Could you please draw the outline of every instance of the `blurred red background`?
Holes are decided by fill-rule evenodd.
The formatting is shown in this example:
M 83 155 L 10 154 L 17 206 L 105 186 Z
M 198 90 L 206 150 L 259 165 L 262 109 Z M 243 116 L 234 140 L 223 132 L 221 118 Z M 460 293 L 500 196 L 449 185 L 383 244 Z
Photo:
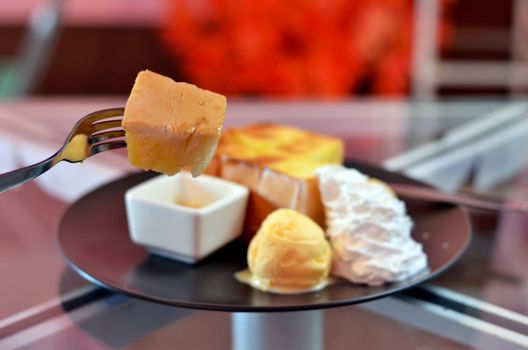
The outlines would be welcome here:
M 413 45 L 413 26 L 418 5 L 434 3 L 440 7 L 441 17 L 434 19 L 439 28 L 438 50 L 428 60 L 448 60 L 449 68 L 461 62 L 474 68 L 473 62 L 498 63 L 492 80 L 482 82 L 482 70 L 478 69 L 477 82 L 465 82 L 472 73 L 462 68 L 463 74 L 455 74 L 456 84 L 443 81 L 431 87 L 431 95 L 505 95 L 510 93 L 508 76 L 503 74 L 516 59 L 515 52 L 523 53 L 522 34 L 513 1 L 485 2 L 478 0 L 440 0 L 436 1 L 404 0 L 319 0 L 291 1 L 265 0 L 257 2 L 242 0 L 90 0 L 22 0 L 14 2 L 0 2 L 0 98 L 2 94 L 2 76 L 27 40 L 26 34 L 34 10 L 46 4 L 60 3 L 60 27 L 44 72 L 29 94 L 40 95 L 90 95 L 127 94 L 139 69 L 150 69 L 179 80 L 189 81 L 230 95 L 267 97 L 340 98 L 360 95 L 413 96 L 415 92 L 413 56 L 417 51 Z
M 185 77 L 201 86 L 230 95 L 304 96 L 333 97 L 365 93 L 388 95 L 402 95 L 408 92 L 411 60 L 414 1 L 410 0 L 317 0 L 295 1 L 269 0 L 265 1 L 213 0 L 169 0 L 168 14 L 163 33 L 163 39 Z M 444 17 L 440 22 L 440 46 L 449 38 L 449 22 Z M 445 0 L 442 7 L 444 11 L 451 2 Z

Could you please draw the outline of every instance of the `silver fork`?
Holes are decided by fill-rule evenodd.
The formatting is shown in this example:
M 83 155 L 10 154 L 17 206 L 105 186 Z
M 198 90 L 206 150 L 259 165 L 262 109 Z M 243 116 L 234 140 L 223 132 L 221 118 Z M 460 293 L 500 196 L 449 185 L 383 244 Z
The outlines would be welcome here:
M 58 163 L 63 160 L 73 163 L 80 162 L 93 155 L 108 150 L 126 147 L 124 137 L 125 133 L 121 126 L 122 119 L 124 108 L 114 108 L 94 112 L 87 115 L 77 122 L 67 137 L 65 142 L 61 148 L 54 154 L 48 158 L 38 163 L 5 173 L 0 175 L 0 193 L 24 183 L 42 174 Z
M 400 197 L 410 199 L 459 205 L 474 209 L 499 212 L 515 212 L 524 214 L 528 214 L 528 203 L 506 198 L 492 198 L 475 193 L 466 193 L 462 192 L 454 194 L 444 193 L 432 188 L 419 185 L 415 185 L 391 183 L 390 186 L 395 193 Z

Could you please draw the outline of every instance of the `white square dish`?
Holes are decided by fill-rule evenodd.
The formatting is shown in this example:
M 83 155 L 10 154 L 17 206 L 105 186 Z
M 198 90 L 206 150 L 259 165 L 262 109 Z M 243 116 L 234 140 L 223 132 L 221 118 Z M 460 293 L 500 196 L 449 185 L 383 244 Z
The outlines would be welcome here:
M 212 253 L 239 236 L 242 232 L 249 192 L 246 187 L 215 177 L 204 175 L 194 178 L 189 173 L 181 172 L 174 176 L 161 175 L 140 184 L 128 190 L 125 195 L 126 212 L 130 235 L 132 241 L 145 247 L 153 253 L 188 263 L 195 263 Z

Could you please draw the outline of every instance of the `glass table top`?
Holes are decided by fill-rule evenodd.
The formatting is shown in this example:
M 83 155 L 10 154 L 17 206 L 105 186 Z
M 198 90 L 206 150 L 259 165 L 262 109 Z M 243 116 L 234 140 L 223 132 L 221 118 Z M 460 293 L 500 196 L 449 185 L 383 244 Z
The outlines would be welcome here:
M 285 339 L 279 334 L 269 338 L 254 335 L 256 331 L 278 322 L 285 322 L 284 333 L 290 326 L 290 340 L 306 337 L 309 325 L 301 327 L 295 316 L 286 314 L 251 316 L 221 312 L 196 311 L 159 305 L 114 294 L 89 284 L 66 266 L 55 242 L 56 228 L 63 212 L 72 201 L 93 188 L 130 171 L 124 154 L 118 152 L 88 161 L 82 165 L 61 164 L 36 181 L 0 195 L 0 349 L 162 349 L 177 345 L 183 348 L 216 349 L 240 348 L 253 335 L 254 348 L 270 346 L 269 339 Z M 269 121 L 298 125 L 305 128 L 342 137 L 346 143 L 347 157 L 372 163 L 413 176 L 447 191 L 468 191 L 523 200 L 528 200 L 528 172 L 526 162 L 528 131 L 525 125 L 526 106 L 523 101 L 490 101 L 468 100 L 413 103 L 403 100 L 362 100 L 327 103 L 315 102 L 261 102 L 233 101 L 226 118 L 227 126 Z M 312 348 L 345 349 L 351 348 L 466 349 L 528 348 L 528 292 L 527 287 L 528 239 L 525 233 L 528 223 L 528 215 L 470 211 L 474 232 L 473 240 L 464 256 L 448 271 L 431 282 L 399 295 L 359 305 L 330 309 L 305 315 L 304 320 L 317 330 L 311 343 Z M 0 103 L 0 173 L 45 157 L 60 145 L 69 128 L 83 115 L 94 110 L 123 105 L 123 99 L 80 99 L 44 98 Z M 90 184 L 75 182 L 85 175 L 93 180 Z

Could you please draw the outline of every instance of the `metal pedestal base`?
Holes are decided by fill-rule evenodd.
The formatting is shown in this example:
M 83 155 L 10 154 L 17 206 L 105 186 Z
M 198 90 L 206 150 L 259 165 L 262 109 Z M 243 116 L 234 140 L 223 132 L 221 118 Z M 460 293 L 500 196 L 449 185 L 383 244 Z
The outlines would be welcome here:
M 233 313 L 231 318 L 232 326 L 232 350 L 244 350 L 248 349 L 257 350 L 282 349 L 293 350 L 299 349 L 308 350 L 323 350 L 324 329 L 323 316 L 321 309 L 312 311 L 292 312 L 281 313 L 277 312 L 267 313 Z

